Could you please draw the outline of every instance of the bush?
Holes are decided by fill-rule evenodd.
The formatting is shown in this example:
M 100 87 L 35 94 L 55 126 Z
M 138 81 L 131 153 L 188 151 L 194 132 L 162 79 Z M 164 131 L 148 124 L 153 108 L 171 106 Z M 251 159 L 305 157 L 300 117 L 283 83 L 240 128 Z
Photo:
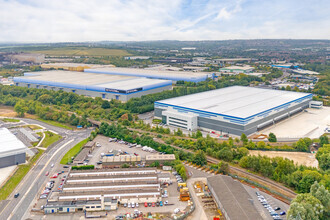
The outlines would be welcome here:
M 94 169 L 94 165 L 86 165 L 82 166 L 72 166 L 72 170 L 89 170 Z
M 274 133 L 270 133 L 268 138 L 269 142 L 277 142 L 277 139 Z

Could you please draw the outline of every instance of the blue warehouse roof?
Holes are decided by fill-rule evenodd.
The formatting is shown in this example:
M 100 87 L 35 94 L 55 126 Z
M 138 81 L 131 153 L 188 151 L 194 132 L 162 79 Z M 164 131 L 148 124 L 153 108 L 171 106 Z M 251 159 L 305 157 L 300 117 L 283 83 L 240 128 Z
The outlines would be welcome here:
M 55 70 L 53 71 L 48 71 L 32 72 L 25 73 L 23 77 L 14 77 L 14 82 L 21 83 L 28 83 L 46 86 L 86 90 L 102 92 L 117 93 L 127 94 L 162 87 L 172 85 L 172 81 L 168 80 L 163 80 L 151 79 L 140 77 L 120 76 L 116 75 L 100 74 L 69 71 Z

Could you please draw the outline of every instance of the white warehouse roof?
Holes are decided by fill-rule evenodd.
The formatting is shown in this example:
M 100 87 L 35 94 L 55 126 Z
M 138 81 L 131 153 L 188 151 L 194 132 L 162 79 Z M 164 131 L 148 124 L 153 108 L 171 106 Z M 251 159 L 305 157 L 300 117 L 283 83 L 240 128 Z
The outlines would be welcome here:
M 237 86 L 230 87 L 214 90 L 178 97 L 155 102 L 155 106 L 164 107 L 172 106 L 175 110 L 179 108 L 179 111 L 184 111 L 186 110 L 201 114 L 210 115 L 214 114 L 244 119 L 262 114 L 267 111 L 282 108 L 293 102 L 298 102 L 303 99 L 312 98 L 312 94 L 306 93 L 286 91 Z
M 27 148 L 19 139 L 17 139 L 15 135 L 10 132 L 7 128 L 0 128 L 0 158 L 18 154 L 26 152 Z

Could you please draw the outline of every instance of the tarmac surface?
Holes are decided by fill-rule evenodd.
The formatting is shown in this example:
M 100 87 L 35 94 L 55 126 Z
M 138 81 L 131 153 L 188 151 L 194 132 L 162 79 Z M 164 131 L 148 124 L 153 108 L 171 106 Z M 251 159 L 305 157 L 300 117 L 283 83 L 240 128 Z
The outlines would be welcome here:
M 8 198 L 7 200 L 1 201 L 0 208 L 1 206 L 0 219 L 14 220 L 18 220 L 25 219 L 29 213 L 40 188 L 40 187 L 44 185 L 48 179 L 45 175 L 46 171 L 52 171 L 51 163 L 58 164 L 64 154 L 73 146 L 89 136 L 91 130 L 74 131 L 56 127 L 36 120 L 30 119 L 19 119 L 28 124 L 35 124 L 43 126 L 47 129 L 57 133 L 63 137 L 63 139 L 53 146 L 47 149 L 36 164 L 28 173 L 23 179 L 13 192 Z M 18 198 L 14 198 L 14 194 L 19 193 L 21 194 Z

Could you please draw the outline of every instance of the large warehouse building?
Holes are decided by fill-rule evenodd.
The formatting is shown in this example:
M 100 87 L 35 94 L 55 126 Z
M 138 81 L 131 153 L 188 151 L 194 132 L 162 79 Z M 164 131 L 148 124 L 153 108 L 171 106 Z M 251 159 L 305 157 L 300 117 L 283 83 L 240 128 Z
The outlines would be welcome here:
M 119 68 L 113 67 L 115 68 L 95 68 L 87 69 L 83 70 L 86 72 L 93 73 L 100 73 L 114 75 L 121 75 L 128 76 L 141 77 L 145 77 L 155 79 L 163 79 L 175 81 L 200 82 L 212 77 L 213 77 L 213 73 L 199 72 L 195 72 L 173 71 L 169 71 L 149 70 L 145 69 L 127 68 Z
M 16 86 L 54 90 L 63 90 L 63 91 L 76 93 L 82 95 L 93 97 L 100 97 L 106 99 L 115 99 L 123 101 L 127 101 L 132 98 L 154 93 L 161 92 L 172 88 L 172 81 L 168 80 L 151 79 L 140 77 L 125 76 L 119 75 L 100 74 L 80 72 L 70 71 L 55 70 L 53 71 L 44 71 L 28 73 L 25 73 L 23 77 L 14 77 L 14 82 Z
M 155 117 L 161 118 L 163 123 L 189 130 L 195 130 L 199 128 L 207 130 L 216 131 L 237 135 L 244 133 L 249 135 L 258 131 L 265 127 L 292 115 L 308 107 L 312 98 L 312 94 L 275 90 L 236 86 L 224 88 L 165 100 L 155 102 Z
M 10 132 L 7 128 L 0 128 L 0 168 L 16 165 L 23 163 L 25 163 L 26 157 L 26 152 L 27 148 L 21 141 L 17 139 L 15 135 Z

